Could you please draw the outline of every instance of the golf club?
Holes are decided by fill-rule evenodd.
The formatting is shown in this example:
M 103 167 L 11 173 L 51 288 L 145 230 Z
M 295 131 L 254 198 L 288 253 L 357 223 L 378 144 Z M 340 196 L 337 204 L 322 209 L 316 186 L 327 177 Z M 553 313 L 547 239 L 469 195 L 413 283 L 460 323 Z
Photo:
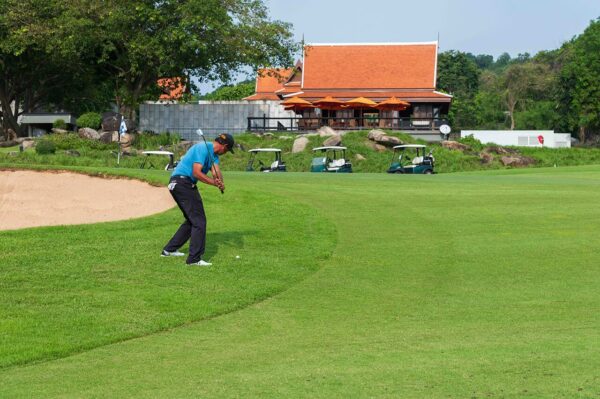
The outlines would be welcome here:
M 203 140 L 206 147 L 209 158 L 211 165 L 210 169 L 212 170 L 214 163 L 211 152 L 208 146 L 202 130 L 203 129 L 197 129 L 196 132 L 199 136 L 201 136 Z M 224 190 L 220 189 L 222 195 L 223 193 L 224 195 Z

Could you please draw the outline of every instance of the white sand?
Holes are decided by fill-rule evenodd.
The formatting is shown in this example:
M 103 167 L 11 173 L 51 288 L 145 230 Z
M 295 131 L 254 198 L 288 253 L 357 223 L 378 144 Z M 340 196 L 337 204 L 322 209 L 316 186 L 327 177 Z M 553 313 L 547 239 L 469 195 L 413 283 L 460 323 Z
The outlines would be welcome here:
M 172 208 L 175 204 L 166 187 L 154 187 L 136 180 L 118 179 L 107 179 L 66 172 L 55 173 L 27 171 L 0 171 L 0 230 L 18 229 L 27 227 L 92 223 L 120 220 L 150 215 Z

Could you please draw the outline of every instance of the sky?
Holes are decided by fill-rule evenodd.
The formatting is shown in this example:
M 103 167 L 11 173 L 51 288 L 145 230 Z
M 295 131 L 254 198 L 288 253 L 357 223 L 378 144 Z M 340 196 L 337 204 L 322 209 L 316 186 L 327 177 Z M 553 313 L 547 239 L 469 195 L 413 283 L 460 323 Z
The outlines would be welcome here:
M 291 23 L 296 40 L 300 41 L 303 36 L 306 43 L 359 43 L 382 42 L 426 42 L 439 40 L 439 51 L 456 50 L 478 54 L 489 54 L 496 57 L 507 51 L 512 57 L 527 52 L 533 55 L 541 50 L 557 49 L 566 41 L 583 32 L 592 20 L 600 17 L 600 0 L 428 0 L 422 1 L 410 0 L 264 0 L 268 7 L 272 18 Z

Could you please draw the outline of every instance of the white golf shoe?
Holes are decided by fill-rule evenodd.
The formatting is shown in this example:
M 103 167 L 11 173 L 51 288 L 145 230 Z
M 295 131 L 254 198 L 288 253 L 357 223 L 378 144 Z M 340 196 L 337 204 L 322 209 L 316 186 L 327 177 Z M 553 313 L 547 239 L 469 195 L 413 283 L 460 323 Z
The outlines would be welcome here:
M 188 266 L 210 266 L 213 264 L 208 262 L 201 260 L 200 261 L 192 263 L 187 263 Z
M 178 257 L 185 256 L 185 254 L 181 252 L 177 251 L 169 252 L 165 250 L 163 250 L 161 254 L 161 257 Z

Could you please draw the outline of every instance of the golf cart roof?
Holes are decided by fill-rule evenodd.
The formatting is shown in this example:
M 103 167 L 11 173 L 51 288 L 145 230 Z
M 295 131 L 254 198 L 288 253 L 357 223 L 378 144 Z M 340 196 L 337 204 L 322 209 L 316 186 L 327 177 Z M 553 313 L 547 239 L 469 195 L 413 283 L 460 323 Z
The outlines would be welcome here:
M 281 152 L 281 149 L 275 148 L 256 148 L 258 149 L 252 149 L 248 151 L 250 152 Z
M 346 147 L 336 146 L 324 146 L 322 147 L 317 147 L 312 149 L 313 151 L 326 150 L 344 150 L 348 149 Z
M 411 148 L 426 148 L 426 146 L 425 145 L 417 144 L 408 144 L 406 145 L 402 145 L 394 146 L 393 149 Z

